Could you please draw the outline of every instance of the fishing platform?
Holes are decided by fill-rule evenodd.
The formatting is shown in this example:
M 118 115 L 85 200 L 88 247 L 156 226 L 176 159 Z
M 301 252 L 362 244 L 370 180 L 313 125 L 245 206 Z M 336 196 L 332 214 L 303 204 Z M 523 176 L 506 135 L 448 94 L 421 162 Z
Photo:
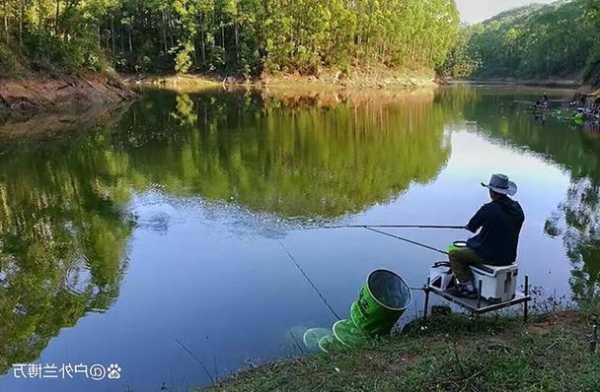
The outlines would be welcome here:
M 423 317 L 427 320 L 430 297 L 431 293 L 438 296 L 465 309 L 475 315 L 479 315 L 503 309 L 522 304 L 523 314 L 523 319 L 526 323 L 528 319 L 528 302 L 532 300 L 529 291 L 529 277 L 525 275 L 524 287 L 523 291 L 513 289 L 511 297 L 500 299 L 491 299 L 487 298 L 483 295 L 488 289 L 496 283 L 492 280 L 498 278 L 494 274 L 492 279 L 475 279 L 478 283 L 478 297 L 474 299 L 459 297 L 448 292 L 446 287 L 436 287 L 430 276 L 426 284 L 423 288 L 425 295 L 425 300 Z M 475 272 L 476 277 L 481 276 Z

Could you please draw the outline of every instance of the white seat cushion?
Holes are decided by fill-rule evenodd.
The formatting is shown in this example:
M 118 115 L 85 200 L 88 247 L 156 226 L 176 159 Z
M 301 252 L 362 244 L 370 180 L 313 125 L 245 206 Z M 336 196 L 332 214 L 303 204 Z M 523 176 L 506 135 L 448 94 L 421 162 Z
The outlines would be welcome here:
M 470 267 L 477 272 L 492 276 L 496 276 L 499 273 L 513 271 L 518 270 L 518 265 L 519 264 L 515 263 L 507 266 L 496 266 L 490 265 L 474 266 Z

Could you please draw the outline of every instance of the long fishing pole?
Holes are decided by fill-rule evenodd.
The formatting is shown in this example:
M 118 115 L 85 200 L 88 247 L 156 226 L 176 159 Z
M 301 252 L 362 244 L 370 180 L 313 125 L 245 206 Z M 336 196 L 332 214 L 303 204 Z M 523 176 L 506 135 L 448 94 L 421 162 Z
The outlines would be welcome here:
M 291 261 L 296 267 L 304 277 L 306 280 L 312 287 L 318 295 L 322 301 L 332 314 L 338 321 L 342 319 L 335 311 L 318 288 L 298 263 L 293 256 L 285 246 L 281 240 L 279 242 L 282 248 L 288 256 Z
M 212 375 L 204 363 L 185 345 L 180 341 L 177 339 L 175 339 L 176 343 L 193 359 L 199 364 L 212 383 L 212 385 L 216 385 L 216 380 Z
M 421 247 L 440 253 L 448 256 L 448 252 L 444 251 L 428 245 L 415 241 L 396 235 L 379 230 L 366 226 L 368 227 L 363 227 L 367 230 L 400 240 Z
M 436 225 L 341 225 L 337 226 L 326 226 L 320 227 L 326 229 L 332 229 L 355 228 L 361 228 L 365 229 L 370 228 L 405 228 L 428 229 L 465 229 L 465 226 Z

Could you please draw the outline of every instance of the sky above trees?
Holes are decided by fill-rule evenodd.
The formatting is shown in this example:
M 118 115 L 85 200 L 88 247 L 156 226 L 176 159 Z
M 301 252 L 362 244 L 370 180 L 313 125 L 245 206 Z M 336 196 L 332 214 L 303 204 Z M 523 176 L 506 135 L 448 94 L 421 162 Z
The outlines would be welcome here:
M 460 12 L 462 21 L 469 23 L 479 22 L 494 16 L 499 13 L 513 8 L 536 3 L 550 3 L 556 0 L 474 0 L 456 0 L 457 6 Z

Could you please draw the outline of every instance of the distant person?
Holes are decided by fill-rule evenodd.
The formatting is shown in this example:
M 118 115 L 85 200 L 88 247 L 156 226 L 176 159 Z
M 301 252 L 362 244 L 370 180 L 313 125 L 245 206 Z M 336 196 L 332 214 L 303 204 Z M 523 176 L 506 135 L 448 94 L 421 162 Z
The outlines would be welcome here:
M 492 201 L 482 206 L 466 226 L 468 230 L 474 233 L 480 230 L 478 234 L 468 240 L 465 247 L 453 250 L 448 254 L 452 270 L 457 281 L 457 285 L 450 290 L 451 294 L 462 297 L 471 298 L 477 298 L 478 294 L 473 281 L 473 275 L 469 267 L 484 264 L 488 265 L 501 266 L 511 265 L 516 261 L 519 236 L 525 217 L 520 204 L 509 197 L 516 195 L 517 187 L 515 183 L 511 182 L 507 176 L 502 174 L 494 174 L 491 178 L 489 184 L 480 184 L 489 189 L 489 194 Z
M 550 106 L 550 100 L 548 96 L 544 93 L 542 101 L 542 105 L 544 109 L 548 109 Z

